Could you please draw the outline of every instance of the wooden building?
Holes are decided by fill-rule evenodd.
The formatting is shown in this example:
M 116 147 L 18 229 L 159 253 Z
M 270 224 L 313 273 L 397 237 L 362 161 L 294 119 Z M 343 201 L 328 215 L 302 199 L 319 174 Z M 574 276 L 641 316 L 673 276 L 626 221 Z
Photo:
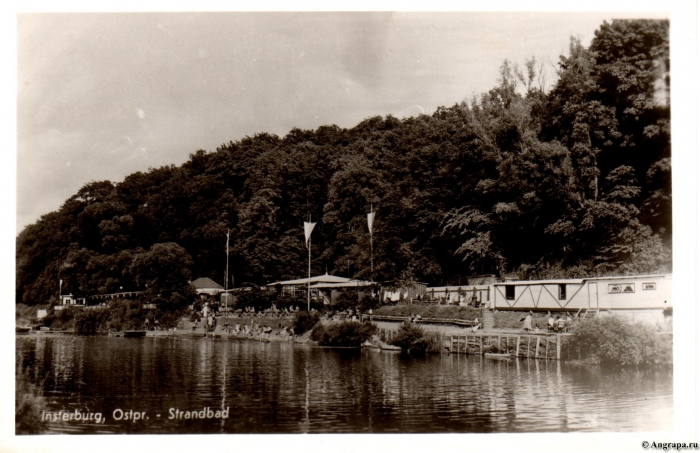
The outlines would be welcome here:
M 585 311 L 606 312 L 622 314 L 635 320 L 642 320 L 655 322 L 663 321 L 664 313 L 672 307 L 672 274 L 660 274 L 658 275 L 643 275 L 587 278 L 579 279 L 529 281 L 512 281 L 495 283 L 491 307 L 498 310 L 539 311 L 566 311 L 570 312 Z

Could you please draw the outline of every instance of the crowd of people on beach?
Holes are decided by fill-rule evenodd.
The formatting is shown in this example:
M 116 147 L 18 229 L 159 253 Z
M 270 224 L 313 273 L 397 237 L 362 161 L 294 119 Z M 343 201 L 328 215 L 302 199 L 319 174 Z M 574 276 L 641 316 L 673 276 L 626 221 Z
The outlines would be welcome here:
M 281 309 L 274 304 L 268 309 L 256 311 L 255 307 L 246 307 L 242 309 L 230 310 L 225 310 L 221 312 L 221 315 L 225 317 L 240 318 L 270 318 L 274 319 L 287 318 L 292 318 L 296 312 L 300 310 L 298 306 L 290 307 L 285 307 Z

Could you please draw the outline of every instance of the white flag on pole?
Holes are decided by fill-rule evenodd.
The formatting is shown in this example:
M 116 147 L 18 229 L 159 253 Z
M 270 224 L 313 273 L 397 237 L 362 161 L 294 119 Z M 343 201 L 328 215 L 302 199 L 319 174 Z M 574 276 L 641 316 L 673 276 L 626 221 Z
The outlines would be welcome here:
M 229 232 L 227 232 L 227 236 L 226 251 L 227 256 L 229 253 Z
M 308 248 L 308 243 L 312 232 L 316 224 L 314 221 L 314 223 L 310 222 L 304 222 L 305 244 L 306 242 L 306 244 Z
M 367 218 L 370 235 L 372 232 L 373 224 L 375 213 L 376 212 L 372 212 L 367 214 Z

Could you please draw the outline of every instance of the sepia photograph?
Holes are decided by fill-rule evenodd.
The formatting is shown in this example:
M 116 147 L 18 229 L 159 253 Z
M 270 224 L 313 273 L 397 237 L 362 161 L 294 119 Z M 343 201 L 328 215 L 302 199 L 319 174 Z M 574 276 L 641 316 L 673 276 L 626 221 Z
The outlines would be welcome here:
M 173 435 L 194 446 L 209 439 L 243 450 L 274 436 L 274 449 L 324 439 L 341 451 L 372 450 L 434 438 L 436 450 L 486 448 L 487 442 L 534 440 L 521 451 L 554 449 L 559 435 L 623 435 L 622 450 L 697 450 L 696 375 L 695 294 L 682 292 L 696 286 L 696 205 L 686 212 L 678 199 L 695 196 L 694 141 L 697 117 L 676 115 L 678 62 L 688 43 L 676 33 L 689 22 L 661 5 L 647 11 L 467 11 L 463 10 L 71 12 L 16 11 L 16 116 L 15 223 L 3 234 L 10 242 L 7 297 L 15 297 L 14 351 L 6 351 L 8 382 L 14 369 L 14 429 L 6 422 L 13 452 L 35 440 L 46 449 L 94 434 L 93 448 L 108 434 Z M 127 446 L 143 436 L 121 436 Z M 179 441 L 163 436 L 177 452 Z

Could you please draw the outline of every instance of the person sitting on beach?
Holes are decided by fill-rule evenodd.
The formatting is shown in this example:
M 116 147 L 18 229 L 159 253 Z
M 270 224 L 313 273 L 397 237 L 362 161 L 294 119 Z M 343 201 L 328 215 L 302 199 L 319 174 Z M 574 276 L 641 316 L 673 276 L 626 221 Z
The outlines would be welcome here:
M 557 316 L 556 326 L 556 330 L 559 332 L 564 332 L 566 327 L 566 323 L 563 317 L 561 317 Z

